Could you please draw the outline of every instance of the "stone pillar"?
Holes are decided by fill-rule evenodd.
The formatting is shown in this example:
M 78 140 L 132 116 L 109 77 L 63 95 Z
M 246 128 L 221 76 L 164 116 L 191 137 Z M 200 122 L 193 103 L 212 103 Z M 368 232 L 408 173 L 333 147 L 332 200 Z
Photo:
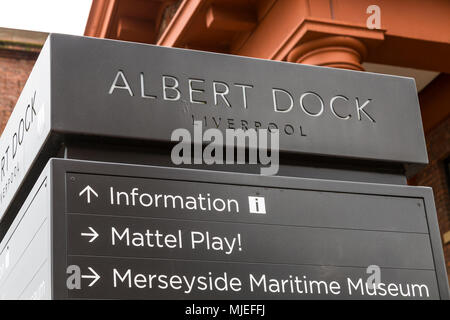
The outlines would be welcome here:
M 299 45 L 292 50 L 287 57 L 287 61 L 292 62 L 313 65 L 330 67 L 364 71 L 362 63 L 367 53 L 367 49 L 363 42 L 355 38 L 344 36 L 331 36 L 305 42 Z

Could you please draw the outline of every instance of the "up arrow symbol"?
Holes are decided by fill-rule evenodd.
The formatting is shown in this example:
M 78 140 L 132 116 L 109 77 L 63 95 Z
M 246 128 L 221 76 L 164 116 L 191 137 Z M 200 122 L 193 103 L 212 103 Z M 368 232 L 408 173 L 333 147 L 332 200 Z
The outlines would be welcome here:
M 91 267 L 88 267 L 88 268 L 91 273 L 91 275 L 82 275 L 81 277 L 84 279 L 93 279 L 88 286 L 91 287 L 101 278 Z
M 91 243 L 96 240 L 96 239 L 99 235 L 92 227 L 88 227 L 91 232 L 89 233 L 81 233 L 81 236 L 86 237 L 91 237 L 91 240 L 90 238 L 89 243 Z
M 87 193 L 86 194 L 87 198 L 87 203 L 90 203 L 91 201 L 91 194 L 92 194 L 96 197 L 98 197 L 98 195 L 93 188 L 88 185 L 79 193 L 80 198 L 83 194 Z

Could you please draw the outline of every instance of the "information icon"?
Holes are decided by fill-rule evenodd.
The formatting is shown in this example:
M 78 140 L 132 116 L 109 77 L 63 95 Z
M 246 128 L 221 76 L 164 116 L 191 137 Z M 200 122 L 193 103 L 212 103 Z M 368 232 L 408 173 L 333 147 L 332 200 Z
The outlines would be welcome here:
M 261 214 L 266 214 L 265 199 L 264 197 L 256 197 L 250 196 L 248 197 L 249 201 L 249 209 L 250 213 Z

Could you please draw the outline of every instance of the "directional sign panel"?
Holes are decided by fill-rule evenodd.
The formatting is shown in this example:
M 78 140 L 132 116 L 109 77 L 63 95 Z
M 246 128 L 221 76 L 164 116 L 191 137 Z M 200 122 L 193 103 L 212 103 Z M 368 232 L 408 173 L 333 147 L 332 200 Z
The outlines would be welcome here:
M 157 167 L 52 159 L 43 172 L 0 246 L 0 298 L 9 299 L 51 298 L 59 299 L 448 299 L 448 285 L 432 194 L 429 188 L 277 177 Z
M 199 171 L 63 160 L 51 160 L 53 200 L 52 207 L 54 248 L 53 253 L 53 297 L 57 299 L 168 299 L 433 299 L 448 298 L 448 287 L 431 191 L 427 188 L 351 183 Z M 379 268 L 380 283 L 374 288 L 368 280 L 374 269 Z

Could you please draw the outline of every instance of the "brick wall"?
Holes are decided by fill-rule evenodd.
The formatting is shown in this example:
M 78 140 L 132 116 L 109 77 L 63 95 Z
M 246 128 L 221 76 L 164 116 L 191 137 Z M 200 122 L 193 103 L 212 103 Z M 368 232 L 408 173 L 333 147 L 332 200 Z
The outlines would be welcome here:
M 0 48 L 0 133 L 2 132 L 21 92 L 36 60 L 38 53 L 33 52 L 5 49 Z
M 450 156 L 450 116 L 447 119 L 429 132 L 426 136 L 427 145 L 429 160 L 429 164 L 424 170 L 414 177 L 412 184 L 432 187 L 433 189 L 441 235 L 443 238 L 443 234 L 450 231 L 450 194 L 444 160 Z M 450 242 L 444 245 L 444 252 L 446 260 L 447 272 L 450 276 Z

